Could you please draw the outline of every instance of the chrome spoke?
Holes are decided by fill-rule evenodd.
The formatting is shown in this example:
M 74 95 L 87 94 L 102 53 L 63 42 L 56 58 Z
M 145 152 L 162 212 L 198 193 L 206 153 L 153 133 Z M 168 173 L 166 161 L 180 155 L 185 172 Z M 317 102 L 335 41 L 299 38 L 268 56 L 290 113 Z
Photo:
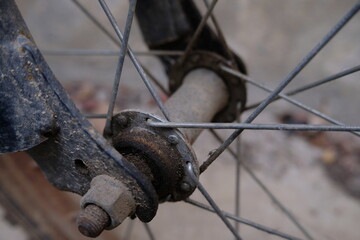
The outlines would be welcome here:
M 120 51 L 116 50 L 104 50 L 82 49 L 60 49 L 58 50 L 44 50 L 41 52 L 45 55 L 50 56 L 118 56 L 120 55 Z M 134 54 L 138 56 L 179 56 L 183 54 L 183 52 L 181 51 L 175 51 L 155 50 L 151 50 L 147 51 L 134 51 Z
M 152 87 L 151 83 L 148 80 L 145 73 L 144 72 L 144 67 L 141 66 L 138 61 L 135 57 L 134 54 L 130 48 L 129 46 L 128 49 L 128 53 L 130 58 L 134 64 L 135 68 L 136 68 L 145 84 L 146 85 L 155 101 L 158 105 L 162 113 L 164 114 L 165 118 L 167 118 L 167 114 L 165 109 L 160 99 Z M 82 4 L 81 4 L 76 0 L 72 0 L 75 4 L 93 23 L 118 46 L 121 47 L 122 35 L 121 31 L 116 31 L 116 28 L 115 30 L 120 40 L 117 39 L 109 32 L 106 29 L 90 12 L 86 10 Z M 113 19 L 114 22 L 116 22 L 114 17 L 112 15 L 105 2 L 100 0 L 99 0 L 101 4 L 102 1 L 104 5 L 107 9 L 107 17 Z
M 251 123 L 271 102 L 298 74 L 317 54 L 346 24 L 360 9 L 360 2 L 358 2 L 326 35 L 306 56 L 287 77 L 283 80 L 281 82 L 269 96 L 257 107 L 245 121 L 245 123 Z M 220 155 L 243 131 L 245 129 L 238 129 L 225 140 L 204 162 L 200 167 L 200 172 L 204 172 Z M 305 228 L 301 225 L 297 225 L 297 226 L 307 239 L 314 239 Z
M 191 51 L 199 37 L 202 31 L 205 26 L 208 19 L 211 15 L 213 11 L 218 0 L 213 0 L 206 13 L 203 17 L 194 34 L 187 45 L 183 55 L 180 57 L 179 62 L 183 62 Z
M 88 118 L 92 119 L 105 118 L 107 117 L 107 114 L 85 114 L 85 117 Z
M 135 220 L 130 220 L 127 227 L 125 232 L 124 237 L 125 240 L 129 240 L 131 236 L 134 226 L 135 222 Z
M 229 59 L 233 61 L 234 61 L 234 56 L 231 51 L 228 45 L 225 37 L 220 27 L 216 18 L 213 13 L 212 11 L 211 13 L 211 19 L 213 23 L 220 41 L 222 45 L 223 45 L 225 49 Z M 209 11 L 211 7 L 211 6 L 208 0 L 203 0 L 205 5 L 206 6 Z
M 240 193 L 241 167 L 241 137 L 240 135 L 237 139 L 236 144 L 236 152 L 235 171 L 235 216 L 240 217 Z M 241 122 L 240 113 L 240 105 L 237 110 L 237 123 L 239 123 Z M 239 222 L 235 222 L 235 225 L 234 225 L 237 232 L 239 232 L 239 227 L 240 229 Z
M 156 239 L 153 233 L 153 232 L 150 227 L 148 223 L 143 223 L 147 234 L 150 240 L 154 240 Z
M 280 237 L 285 239 L 294 240 L 298 240 L 300 239 L 289 235 L 270 228 L 251 221 L 243 218 L 238 217 L 226 212 L 222 211 L 222 214 L 227 218 L 246 225 L 253 227 L 257 229 Z M 206 205 L 191 199 L 188 199 L 184 201 L 199 208 L 215 213 L 216 213 L 214 209 L 209 206 Z
M 340 72 L 320 80 L 314 82 L 295 89 L 287 92 L 286 91 L 285 95 L 290 96 L 292 96 L 305 91 L 308 90 L 312 89 L 316 87 L 324 84 L 341 78 L 345 76 L 349 75 L 358 71 L 360 71 L 360 65 L 353 67 Z M 261 104 L 261 102 L 260 102 L 249 105 L 245 109 L 245 110 L 249 110 L 255 108 Z M 282 97 L 278 96 L 273 100 L 273 102 L 281 98 Z
M 352 131 L 360 131 L 360 126 L 351 126 L 319 125 L 297 124 L 263 124 L 241 123 L 195 123 L 197 122 L 192 123 L 172 122 L 150 122 L 149 125 L 153 127 L 172 128 L 186 128 L 209 129 L 238 129 L 242 130 L 246 129 L 259 130 L 274 130 L 281 131 L 279 130 L 292 131 L 341 131 L 345 132 Z
M 240 240 L 241 238 L 238 234 L 237 232 L 228 220 L 212 198 L 211 197 L 206 190 L 199 181 L 197 177 L 195 175 L 192 168 L 192 164 L 188 162 L 187 166 L 187 170 L 189 175 L 194 182 L 196 182 L 197 187 L 199 190 L 209 203 L 213 209 L 228 228 L 233 234 L 236 239 Z
M 280 202 L 266 185 L 260 179 L 246 163 L 247 162 L 241 161 L 241 165 L 242 167 L 250 176 L 264 192 L 277 207 L 282 211 L 284 215 L 288 217 L 288 218 L 293 224 L 299 228 L 303 228 L 299 221 L 296 218 L 287 208 L 284 204 Z M 224 142 L 224 139 L 219 136 L 212 128 L 210 131 L 213 135 L 218 141 L 220 143 Z M 233 157 L 236 162 L 237 160 L 237 154 L 229 147 L 228 146 L 227 150 Z
M 170 94 L 170 93 L 163 85 L 160 81 L 158 81 L 150 71 L 144 68 L 145 73 L 149 76 L 157 87 L 167 96 L 171 95 Z
M 329 122 L 339 126 L 346 126 L 346 124 L 334 119 L 329 116 L 298 101 L 294 99 L 289 97 L 290 96 L 280 93 L 277 96 L 287 101 L 288 102 L 293 104 L 308 112 L 321 118 Z M 227 71 L 227 72 L 239 77 L 240 77 L 249 83 L 268 92 L 274 91 L 263 84 L 253 81 L 252 79 L 245 75 L 241 73 L 228 68 L 223 67 L 223 70 Z M 351 132 L 355 135 L 360 136 L 360 133 L 355 132 Z M 353 130 L 348 130 L 351 131 Z
M 124 36 L 122 40 L 122 44 L 120 50 L 120 54 L 116 70 L 115 77 L 112 89 L 112 92 L 108 109 L 106 122 L 104 130 L 104 134 L 108 136 L 111 135 L 111 122 L 113 115 L 114 107 L 115 109 L 115 104 L 119 87 L 122 71 L 126 54 L 128 45 L 129 35 L 130 37 L 131 28 L 135 11 L 137 0 L 130 0 L 130 4 L 128 9 L 128 13 L 125 26 L 124 35 Z
M 117 38 L 110 33 L 100 22 L 100 21 L 95 18 L 78 0 L 72 0 L 73 3 L 89 18 L 104 34 L 114 43 L 118 46 L 120 47 L 121 44 L 120 43 Z
M 160 98 L 154 89 L 152 85 L 148 79 L 145 73 L 143 68 L 135 56 L 133 52 L 130 47 L 129 45 L 127 49 L 128 50 L 128 54 L 135 67 L 139 74 L 149 91 L 152 96 L 166 119 L 167 120 L 169 121 L 169 115 L 165 107 Z M 113 27 L 115 31 L 121 42 L 123 42 L 123 36 L 115 19 L 113 15 L 107 5 L 105 1 L 106 0 L 99 0 L 100 4 Z
M 328 33 L 306 56 L 285 79 L 281 81 L 281 82 L 278 86 L 252 113 L 245 121 L 245 123 L 251 123 L 267 106 L 297 75 L 317 54 L 346 24 L 360 9 L 360 2 L 358 2 Z M 209 167 L 213 161 L 215 161 L 218 157 L 243 131 L 243 129 L 235 131 L 230 137 L 226 139 L 224 143 L 218 147 L 208 159 L 204 162 L 200 168 L 201 172 L 205 171 Z M 313 239 L 308 233 L 304 232 L 308 239 Z

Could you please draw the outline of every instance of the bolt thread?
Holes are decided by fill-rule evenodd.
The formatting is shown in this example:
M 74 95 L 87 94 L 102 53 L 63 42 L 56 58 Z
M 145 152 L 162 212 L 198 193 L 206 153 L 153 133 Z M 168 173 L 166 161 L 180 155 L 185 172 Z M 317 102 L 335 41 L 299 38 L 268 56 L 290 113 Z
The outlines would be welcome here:
M 93 204 L 89 204 L 91 205 L 87 205 L 84 209 L 82 209 L 77 218 L 77 223 L 79 231 L 85 236 L 94 238 L 100 235 L 103 230 L 108 226 L 110 225 L 110 219 L 108 215 L 104 210 L 97 206 Z

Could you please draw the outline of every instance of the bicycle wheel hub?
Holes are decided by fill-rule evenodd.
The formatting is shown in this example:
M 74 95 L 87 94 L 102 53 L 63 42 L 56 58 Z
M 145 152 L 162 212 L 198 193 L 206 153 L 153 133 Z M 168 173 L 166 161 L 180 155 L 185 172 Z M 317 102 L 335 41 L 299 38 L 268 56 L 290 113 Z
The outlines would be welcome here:
M 171 129 L 162 129 L 149 126 L 148 121 L 161 121 L 161 119 L 153 115 L 137 111 L 124 111 L 114 116 L 112 123 L 112 128 L 113 134 L 112 141 L 113 145 L 125 158 L 136 166 L 151 181 L 157 192 L 160 201 L 178 201 L 187 198 L 195 190 L 196 185 L 187 174 L 185 169 L 188 162 L 192 163 L 194 170 L 198 176 L 198 166 L 196 158 L 191 148 L 180 131 Z

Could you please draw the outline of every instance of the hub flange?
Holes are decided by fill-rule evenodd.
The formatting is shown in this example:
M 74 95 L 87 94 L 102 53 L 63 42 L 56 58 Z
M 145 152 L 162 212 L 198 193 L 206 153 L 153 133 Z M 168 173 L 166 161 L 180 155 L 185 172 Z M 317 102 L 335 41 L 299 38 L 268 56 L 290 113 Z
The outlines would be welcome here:
M 177 201 L 186 199 L 195 190 L 196 185 L 187 174 L 186 166 L 189 161 L 192 164 L 196 174 L 199 173 L 196 157 L 191 147 L 187 142 L 180 131 L 172 129 L 162 129 L 149 126 L 148 121 L 153 121 L 158 122 L 162 120 L 154 115 L 138 111 L 126 110 L 114 116 L 112 122 L 112 130 L 113 134 L 112 141 L 113 146 L 130 162 L 134 164 L 138 169 L 146 175 L 156 189 L 160 202 L 165 201 Z

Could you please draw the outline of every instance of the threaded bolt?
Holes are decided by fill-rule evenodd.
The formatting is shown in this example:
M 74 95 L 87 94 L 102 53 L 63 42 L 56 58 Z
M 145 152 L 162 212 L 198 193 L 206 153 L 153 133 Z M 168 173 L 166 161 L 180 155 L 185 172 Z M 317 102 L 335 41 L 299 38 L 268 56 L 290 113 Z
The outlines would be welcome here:
M 85 236 L 94 238 L 100 235 L 105 228 L 110 225 L 110 219 L 108 215 L 104 210 L 97 206 L 93 204 L 89 204 L 83 209 L 82 209 L 77 218 L 77 220 L 78 230 Z

